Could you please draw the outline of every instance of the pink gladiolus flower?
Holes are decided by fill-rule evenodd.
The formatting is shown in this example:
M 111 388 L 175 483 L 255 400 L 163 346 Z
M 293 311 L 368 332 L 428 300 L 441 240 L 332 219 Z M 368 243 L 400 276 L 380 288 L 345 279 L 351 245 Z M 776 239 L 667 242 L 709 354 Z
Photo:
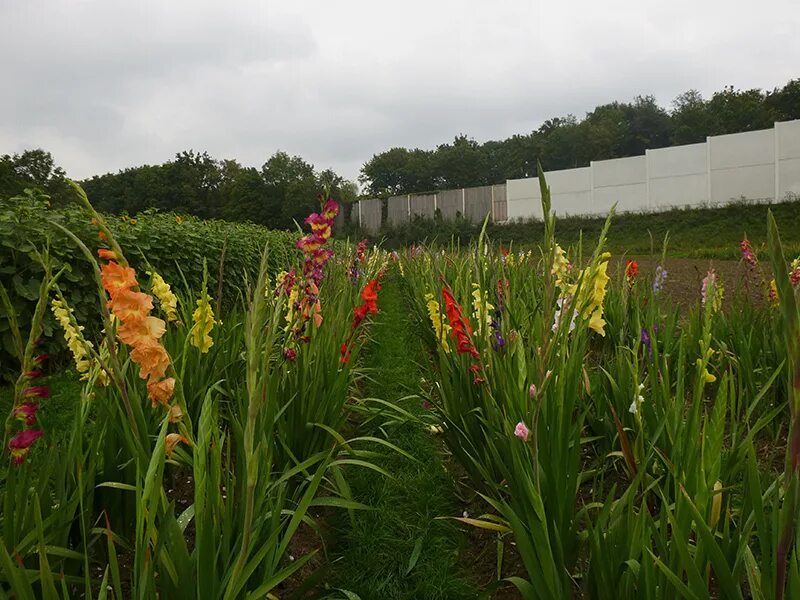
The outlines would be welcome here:
M 40 430 L 27 429 L 18 433 L 9 441 L 9 447 L 14 463 L 18 465 L 24 462 L 25 458 L 34 442 L 40 438 L 44 433 Z
M 529 396 L 532 400 L 537 394 L 537 388 L 535 384 L 531 384 L 529 388 Z
M 33 386 L 28 388 L 23 391 L 23 396 L 27 398 L 33 397 L 46 398 L 50 397 L 50 392 L 48 386 Z
M 528 441 L 530 435 L 530 431 L 524 423 L 524 422 L 520 421 L 516 426 L 514 431 L 514 435 L 524 442 Z
M 13 409 L 13 416 L 24 423 L 28 426 L 34 425 L 36 421 L 36 414 L 39 408 L 38 402 L 34 402 L 30 403 L 24 403 L 19 405 Z

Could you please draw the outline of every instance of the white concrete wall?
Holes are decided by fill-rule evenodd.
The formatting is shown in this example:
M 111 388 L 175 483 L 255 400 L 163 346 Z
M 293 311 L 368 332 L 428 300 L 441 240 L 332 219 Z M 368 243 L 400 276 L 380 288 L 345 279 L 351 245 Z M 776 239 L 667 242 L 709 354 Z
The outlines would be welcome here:
M 559 216 L 588 214 L 592 212 L 592 167 L 546 172 L 545 179 L 551 190 L 551 202 L 553 210 Z M 538 189 L 538 178 L 536 184 Z
M 776 123 L 776 143 L 778 167 L 777 172 L 778 199 L 782 200 L 788 195 L 800 196 L 800 120 L 790 121 L 791 122 Z
M 592 207 L 592 211 L 597 214 L 605 214 L 616 203 L 617 212 L 637 211 L 648 208 L 646 198 L 647 192 L 646 156 L 633 157 L 590 162 L 593 173 L 593 185 L 594 189 Z
M 657 210 L 676 206 L 697 205 L 708 202 L 707 153 L 706 143 L 688 145 L 646 151 L 649 194 L 648 209 Z
M 528 178 L 524 179 L 507 180 L 506 185 L 507 215 L 507 219 L 511 220 L 533 218 L 541 219 L 542 217 L 540 188 L 539 187 L 538 178 Z
M 788 195 L 800 195 L 800 120 L 775 124 L 773 129 L 710 137 L 703 143 L 647 151 L 644 156 L 591 162 L 591 167 L 548 172 L 546 178 L 551 191 L 553 209 L 556 214 L 606 214 L 611 206 L 616 203 L 618 212 L 665 209 L 674 206 L 713 204 L 725 204 L 742 197 L 754 201 L 783 200 Z M 540 195 L 537 178 L 511 180 L 507 181 L 508 219 L 541 217 Z
M 744 197 L 748 199 L 757 200 L 771 199 L 775 197 L 775 130 L 771 129 L 758 131 L 717 136 L 708 138 L 711 185 L 711 204 L 723 204 Z

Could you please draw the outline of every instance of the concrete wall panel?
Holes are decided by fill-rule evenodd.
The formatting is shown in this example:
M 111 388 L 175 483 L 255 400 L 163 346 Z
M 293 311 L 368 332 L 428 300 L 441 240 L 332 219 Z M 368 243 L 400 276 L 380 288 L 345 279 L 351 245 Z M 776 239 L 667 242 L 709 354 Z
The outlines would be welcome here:
M 465 215 L 471 222 L 483 222 L 487 215 L 491 214 L 493 210 L 492 203 L 492 186 L 482 186 L 480 187 L 468 188 L 464 189 Z
M 506 186 L 507 210 L 507 219 L 512 220 L 532 218 L 542 219 L 540 188 L 539 190 L 538 178 L 527 178 L 525 179 L 508 180 Z
M 775 163 L 775 139 L 774 129 L 756 131 L 709 137 L 708 142 L 710 146 L 710 166 L 712 171 L 742 167 L 769 164 Z
M 492 185 L 493 201 L 493 218 L 494 222 L 502 222 L 506 221 L 508 217 L 507 212 L 507 203 L 506 184 Z
M 622 186 L 646 182 L 646 156 L 637 156 L 635 157 L 614 159 L 599 161 L 592 161 L 594 187 L 598 188 L 616 186 Z
M 461 189 L 449 190 L 437 193 L 437 206 L 443 219 L 446 220 L 455 220 L 457 216 L 463 213 L 462 197 L 463 193 Z
M 774 163 L 764 165 L 742 166 L 732 168 L 711 170 L 711 176 L 712 204 L 723 204 L 740 199 L 743 195 L 746 199 L 755 200 L 764 200 L 774 198 L 775 190 L 775 170 Z
M 395 226 L 407 223 L 409 220 L 409 198 L 406 194 L 401 196 L 396 196 L 388 198 L 388 205 L 387 218 L 389 226 Z
M 359 202 L 361 209 L 361 227 L 366 231 L 370 233 L 377 233 L 381 227 L 382 223 L 382 201 L 379 199 L 373 199 L 369 200 L 363 200 Z
M 435 212 L 435 194 L 412 194 L 409 198 L 410 213 L 412 218 L 416 217 L 420 217 L 433 220 Z

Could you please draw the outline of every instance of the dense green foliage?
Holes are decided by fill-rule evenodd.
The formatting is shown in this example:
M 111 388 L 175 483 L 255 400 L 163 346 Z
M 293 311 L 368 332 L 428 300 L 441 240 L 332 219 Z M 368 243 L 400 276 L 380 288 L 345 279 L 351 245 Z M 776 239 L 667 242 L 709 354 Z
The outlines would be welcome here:
M 700 258 L 723 258 L 738 259 L 738 243 L 746 236 L 755 247 L 764 247 L 766 240 L 763 223 L 770 208 L 783 233 L 785 247 L 800 252 L 800 202 L 794 201 L 768 205 L 735 203 L 719 208 L 679 208 L 657 213 L 630 213 L 617 215 L 609 232 L 607 245 L 614 253 L 650 254 L 659 252 L 664 236 L 668 233 L 670 255 Z M 422 243 L 450 244 L 452 240 L 464 246 L 478 238 L 482 226 L 463 220 L 452 221 L 418 219 L 398 227 L 387 227 L 369 238 L 392 249 Z M 506 224 L 487 224 L 487 231 L 492 239 L 507 246 L 525 248 L 541 243 L 545 225 L 540 221 L 525 221 Z M 595 239 L 604 225 L 604 217 L 575 217 L 559 218 L 560 238 L 567 244 L 575 244 L 582 236 L 589 240 Z
M 253 280 L 258 271 L 261 252 L 269 243 L 271 270 L 284 265 L 294 251 L 293 236 L 288 233 L 268 230 L 258 225 L 201 219 L 169 213 L 146 211 L 134 217 L 108 217 L 109 225 L 122 244 L 128 249 L 131 262 L 143 278 L 147 270 L 154 269 L 178 291 L 199 291 L 203 280 L 204 260 L 208 265 L 210 292 L 218 302 L 228 304 L 237 298 L 246 276 Z M 9 292 L 22 327 L 27 326 L 33 313 L 43 270 L 36 254 L 49 244 L 54 269 L 68 268 L 61 279 L 61 286 L 78 319 L 94 334 L 99 323 L 97 319 L 97 292 L 85 282 L 92 280 L 91 267 L 59 226 L 66 227 L 94 251 L 99 247 L 98 232 L 84 211 L 74 206 L 51 209 L 46 196 L 32 193 L 0 201 L 0 282 Z M 0 317 L 0 364 L 12 366 L 8 354 L 11 344 L 7 318 L 4 313 Z M 47 339 L 61 339 L 60 333 L 53 331 L 53 321 L 49 312 L 44 325 Z M 54 341 L 50 350 L 56 353 L 63 343 Z
M 771 128 L 774 122 L 800 118 L 800 79 L 794 79 L 781 88 L 765 93 L 757 89 L 740 91 L 729 87 L 717 92 L 707 101 L 693 89 L 676 97 L 670 112 L 660 107 L 652 96 L 637 97 L 630 103 L 614 102 L 596 107 L 581 120 L 572 115 L 548 119 L 535 131 L 481 144 L 464 135 L 457 136 L 452 143 L 439 145 L 435 150 L 395 148 L 376 154 L 363 165 L 361 179 L 369 196 L 381 196 L 494 184 L 509 179 L 535 176 L 538 160 L 546 171 L 587 166 L 590 161 L 640 155 L 647 149 L 705 141 L 707 136 Z

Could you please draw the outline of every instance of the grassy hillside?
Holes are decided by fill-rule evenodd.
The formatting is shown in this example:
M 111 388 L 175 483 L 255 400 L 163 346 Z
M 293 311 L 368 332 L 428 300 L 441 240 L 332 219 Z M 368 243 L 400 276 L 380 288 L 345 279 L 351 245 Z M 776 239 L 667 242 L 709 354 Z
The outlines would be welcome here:
M 757 251 L 766 243 L 766 216 L 769 209 L 774 211 L 788 254 L 800 254 L 800 201 L 764 205 L 735 203 L 719 208 L 695 208 L 675 209 L 658 213 L 626 213 L 615 216 L 609 235 L 609 246 L 613 252 L 643 254 L 660 251 L 664 236 L 669 233 L 669 254 L 676 256 L 703 258 L 739 258 L 738 242 L 746 235 Z M 373 240 L 383 240 L 389 247 L 397 247 L 428 240 L 449 243 L 451 239 L 465 243 L 479 235 L 481 226 L 461 221 L 452 223 L 418 220 L 400 228 L 384 229 Z M 517 247 L 539 242 L 543 234 L 543 224 L 537 220 L 488 226 L 489 236 L 496 241 Z M 557 233 L 559 240 L 566 245 L 577 242 L 582 234 L 587 241 L 595 240 L 603 225 L 604 219 L 596 217 L 565 217 L 558 220 Z

